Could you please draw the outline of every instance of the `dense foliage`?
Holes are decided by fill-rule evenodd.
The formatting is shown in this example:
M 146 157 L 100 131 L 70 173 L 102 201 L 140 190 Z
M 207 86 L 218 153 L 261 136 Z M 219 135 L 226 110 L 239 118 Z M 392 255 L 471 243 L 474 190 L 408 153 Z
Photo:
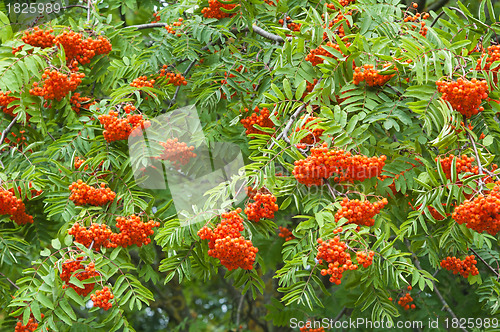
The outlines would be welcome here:
M 385 322 L 464 318 L 500 318 L 500 278 L 498 233 L 500 229 L 500 159 L 500 97 L 497 78 L 500 61 L 500 26 L 491 0 L 442 8 L 438 13 L 396 0 L 282 0 L 182 1 L 90 0 L 63 4 L 57 15 L 44 4 L 41 17 L 22 16 L 8 1 L 1 4 L 0 123 L 0 327 L 5 330 L 96 331 L 214 330 L 289 331 L 292 318 L 303 322 L 329 318 L 335 321 L 362 318 Z M 229 149 L 222 141 L 242 151 L 244 166 L 224 182 L 208 191 L 203 205 L 192 203 L 197 187 L 184 189 L 194 211 L 179 211 L 173 188 L 144 185 L 162 175 L 156 166 L 185 177 L 205 173 L 204 165 L 225 168 L 217 164 Z M 193 105 L 201 122 L 176 131 L 176 115 L 191 114 Z M 148 154 L 137 154 L 137 144 L 147 136 L 157 140 Z M 465 329 L 489 327 L 480 320 L 454 327 Z M 165 115 L 171 123 L 157 129 Z

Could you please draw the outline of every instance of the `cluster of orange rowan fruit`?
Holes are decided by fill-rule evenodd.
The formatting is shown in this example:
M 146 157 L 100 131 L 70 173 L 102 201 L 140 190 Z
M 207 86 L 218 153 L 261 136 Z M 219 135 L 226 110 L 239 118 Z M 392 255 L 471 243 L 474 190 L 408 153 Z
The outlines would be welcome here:
M 476 266 L 477 262 L 474 255 L 471 255 L 464 258 L 464 260 L 460 260 L 459 258 L 453 257 L 448 257 L 440 262 L 440 266 L 446 269 L 453 271 L 453 274 L 459 274 L 466 279 L 470 275 L 474 276 L 480 274 Z
M 10 219 L 19 225 L 23 225 L 29 223 L 33 223 L 33 216 L 26 214 L 26 208 L 22 200 L 18 198 L 14 195 L 13 191 L 7 190 L 0 188 L 0 215 L 10 215 Z
M 103 135 L 107 142 L 111 142 L 123 140 L 127 140 L 131 136 L 142 135 L 142 130 L 151 126 L 150 121 L 144 120 L 142 114 L 129 114 L 125 117 L 119 117 L 118 111 L 109 111 L 109 114 L 102 114 L 98 116 L 98 119 L 104 127 Z M 128 108 L 124 111 L 130 113 L 130 108 Z

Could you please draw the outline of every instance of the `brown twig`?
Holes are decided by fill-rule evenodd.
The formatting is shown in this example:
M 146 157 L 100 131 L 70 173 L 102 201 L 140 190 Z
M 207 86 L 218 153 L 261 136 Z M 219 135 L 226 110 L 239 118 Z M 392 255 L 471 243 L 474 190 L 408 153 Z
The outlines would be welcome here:
M 17 118 L 18 120 L 20 114 L 17 114 L 13 120 L 11 122 L 2 132 L 2 134 L 0 138 L 0 145 L 2 145 L 6 137 L 6 136 L 10 131 L 13 126 L 17 121 Z
M 474 249 L 470 248 L 469 248 L 474 254 L 480 260 L 497 276 L 497 280 L 498 279 L 500 278 L 500 273 L 496 270 L 483 259 Z

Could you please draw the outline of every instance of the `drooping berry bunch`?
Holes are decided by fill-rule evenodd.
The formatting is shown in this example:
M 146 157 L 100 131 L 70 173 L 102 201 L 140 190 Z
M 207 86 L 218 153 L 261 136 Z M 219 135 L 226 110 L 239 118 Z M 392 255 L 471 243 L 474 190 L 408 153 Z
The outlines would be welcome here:
M 81 108 L 88 110 L 89 110 L 90 106 L 91 106 L 97 103 L 95 101 L 91 101 L 91 97 L 81 97 L 80 93 L 76 93 L 71 96 L 70 101 L 71 107 L 76 113 L 80 113 Z
M 243 224 L 243 220 L 239 214 L 242 210 L 239 208 L 231 212 L 222 214 L 222 221 L 213 230 L 206 226 L 202 227 L 197 234 L 202 240 L 209 239 L 209 249 L 208 253 L 211 257 L 218 258 L 223 266 L 225 266 L 229 271 L 239 268 L 247 270 L 251 270 L 255 261 L 255 257 L 258 250 L 250 240 L 246 240 L 241 234 L 244 229 Z
M 330 29 L 334 26 L 338 24 L 340 22 L 342 22 L 336 29 L 332 31 L 333 33 L 338 35 L 342 40 L 345 40 L 345 35 L 344 22 L 349 27 L 350 27 L 350 23 L 347 19 L 346 17 L 352 15 L 352 11 L 348 11 L 345 15 L 339 11 L 335 18 L 329 22 L 328 26 Z M 323 34 L 323 39 L 326 40 L 328 39 L 328 35 L 325 31 Z M 326 29 L 326 24 L 322 27 Z M 322 18 L 324 18 L 324 15 L 322 15 Z
M 305 159 L 295 161 L 295 165 L 293 173 L 297 181 L 308 186 L 317 185 L 322 185 L 324 180 L 336 174 L 334 178 L 335 182 L 345 182 L 362 181 L 380 174 L 385 164 L 386 156 L 376 157 L 368 157 L 361 155 L 354 155 L 344 150 L 329 150 L 325 142 L 322 146 L 311 148 L 311 154 Z
M 459 258 L 453 257 L 446 257 L 446 259 L 442 260 L 440 266 L 446 269 L 453 271 L 453 274 L 459 274 L 466 279 L 470 275 L 474 276 L 480 274 L 476 266 L 477 262 L 474 255 L 471 255 L 464 258 L 464 260 L 460 260 Z
M 457 223 L 466 225 L 466 227 L 480 233 L 484 231 L 491 235 L 495 236 L 500 230 L 500 186 L 495 184 L 495 187 L 486 195 L 481 194 L 472 200 L 467 200 L 455 208 L 454 212 L 452 213 L 452 217 Z
M 327 270 L 322 268 L 321 273 L 323 276 L 330 275 L 329 281 L 338 285 L 340 285 L 343 273 L 348 270 L 356 270 L 358 266 L 352 263 L 350 254 L 346 252 L 347 246 L 346 242 L 341 241 L 339 236 L 335 236 L 334 238 L 324 242 L 321 238 L 317 240 L 319 245 L 318 250 L 317 257 L 319 264 L 324 264 L 328 266 Z
M 75 32 L 71 30 L 65 30 L 56 37 L 55 41 L 57 45 L 64 48 L 67 63 L 71 63 L 76 60 L 82 65 L 87 64 L 97 55 L 107 54 L 112 50 L 112 46 L 108 39 L 107 39 L 100 35 L 95 41 L 91 38 L 86 38 L 80 33 Z
M 134 136 L 139 135 L 143 132 L 135 129 L 143 129 L 147 128 L 152 124 L 148 121 L 144 120 L 143 119 L 142 115 L 136 114 L 132 115 L 130 114 L 125 118 L 118 118 L 118 112 L 114 111 L 110 111 L 109 114 L 103 114 L 98 117 L 100 123 L 104 126 L 104 130 L 103 135 L 107 142 L 112 142 L 122 140 L 127 140 L 131 134 Z
M 420 13 L 419 14 L 418 9 L 416 14 L 409 13 L 411 12 L 406 11 L 405 14 L 403 21 L 406 22 L 411 22 L 414 24 L 411 24 L 411 29 L 415 30 L 418 26 L 415 24 L 419 24 L 420 26 L 419 30 L 419 34 L 423 36 L 424 37 L 427 35 L 428 29 L 424 20 L 428 19 L 430 17 L 429 13 L 424 12 Z M 418 8 L 418 4 L 414 3 L 412 3 L 413 8 L 417 9 Z
M 404 308 L 405 310 L 414 309 L 416 308 L 415 304 L 411 304 L 412 301 L 413 303 L 413 299 L 411 296 L 409 292 L 408 292 L 405 295 L 401 296 L 398 300 L 398 304 Z M 412 290 L 412 286 L 409 285 L 407 288 L 410 292 Z
M 306 130 L 310 132 L 310 134 L 303 138 L 302 138 L 300 142 L 306 144 L 314 144 L 320 142 L 320 138 L 324 131 L 324 129 L 318 128 L 312 129 L 312 130 L 308 128 L 308 123 L 309 123 L 318 119 L 318 117 L 311 116 L 306 119 L 304 124 L 299 128 L 296 128 L 295 131 L 297 132 L 302 130 Z M 304 119 L 304 116 L 301 116 L 301 119 Z
M 33 223 L 33 217 L 27 214 L 25 210 L 25 206 L 22 200 L 17 198 L 12 191 L 0 188 L 0 215 L 10 215 L 10 219 L 19 225 L 23 225 L 29 223 Z
M 154 234 L 152 228 L 160 226 L 160 223 L 155 221 L 151 220 L 146 223 L 142 222 L 139 216 L 131 215 L 129 218 L 121 217 L 116 218 L 116 226 L 120 231 L 119 233 L 110 235 L 110 241 L 119 246 L 126 247 L 136 244 L 139 248 L 140 246 L 149 244 L 151 242 L 150 235 Z
M 289 30 L 299 32 L 301 27 L 301 24 L 293 23 L 289 15 L 288 17 L 287 15 L 286 19 L 287 27 Z M 280 18 L 279 23 L 282 27 L 283 26 L 285 22 L 282 18 L 281 20 Z
M 279 226 L 279 237 L 281 237 L 285 239 L 285 242 L 295 239 L 295 237 L 291 231 L 287 228 L 285 227 Z
M 183 19 L 184 18 L 178 18 L 178 21 L 173 23 L 170 25 L 166 25 L 165 28 L 166 29 L 168 33 L 172 34 L 176 34 L 176 29 L 175 31 L 174 27 L 178 27 L 182 25 Z M 182 34 L 177 34 L 177 37 L 180 37 L 181 35 Z
M 154 14 L 153 12 L 153 17 L 154 17 L 152 21 L 150 22 L 152 23 L 156 23 L 160 21 L 161 19 L 161 17 L 159 13 L 155 12 Z
M 65 290 L 68 286 L 72 288 L 80 295 L 84 297 L 88 295 L 93 289 L 96 283 L 88 283 L 84 284 L 84 288 L 81 288 L 71 283 L 70 280 L 72 276 L 81 281 L 85 280 L 90 278 L 99 276 L 99 273 L 95 269 L 95 264 L 91 262 L 85 266 L 81 262 L 83 261 L 83 257 L 79 257 L 75 259 L 67 259 L 62 265 L 62 271 L 60 272 L 60 276 L 61 280 L 66 283 L 61 287 Z
M 366 81 L 367 85 L 372 87 L 377 86 L 382 86 L 388 82 L 396 74 L 385 75 L 379 74 L 380 70 L 374 69 L 374 65 L 366 64 L 361 67 L 356 67 L 354 71 L 353 78 L 353 83 L 358 86 L 362 81 Z M 384 70 L 392 65 L 387 63 L 383 65 L 383 70 Z M 396 67 L 393 68 L 396 69 Z
M 365 268 L 368 268 L 373 262 L 373 258 L 375 254 L 373 251 L 366 252 L 362 251 L 357 251 L 356 254 L 357 263 Z
M 193 146 L 189 146 L 184 142 L 179 142 L 177 137 L 173 139 L 167 139 L 166 142 L 161 142 L 160 144 L 164 149 L 160 156 L 155 157 L 155 159 L 168 160 L 172 163 L 173 166 L 178 168 L 187 164 L 193 158 L 197 156 L 193 151 L 195 147 Z
M 481 102 L 488 97 L 489 89 L 486 80 L 478 80 L 474 78 L 470 81 L 465 78 L 459 78 L 455 81 L 446 81 L 440 80 L 436 82 L 438 90 L 442 94 L 441 98 L 451 104 L 452 108 L 468 118 L 484 110 L 484 107 L 480 106 Z
M 182 74 L 178 73 L 176 74 L 168 71 L 168 65 L 163 65 L 163 67 L 160 71 L 158 78 L 165 77 L 166 79 L 167 84 L 171 84 L 175 86 L 186 85 L 187 85 L 187 82 L 185 78 Z
M 25 326 L 23 323 L 23 319 L 22 315 L 18 317 L 17 316 L 18 322 L 16 324 L 15 328 L 15 332 L 33 332 L 37 329 L 39 324 L 38 323 L 34 317 L 32 313 L 31 314 L 27 324 Z M 45 316 L 44 314 L 40 314 L 42 320 Z
M 0 91 L 0 109 L 6 114 L 11 115 L 9 116 L 14 116 L 13 111 L 16 107 L 17 106 L 8 107 L 9 104 L 14 101 L 19 100 L 20 100 L 20 98 L 9 96 L 11 94 L 11 90 L 4 93 Z
M 90 246 L 97 251 L 99 251 L 101 247 L 110 248 L 114 248 L 118 245 L 112 241 L 113 232 L 106 224 L 102 224 L 92 223 L 88 229 L 77 222 L 72 227 L 68 232 L 68 234 L 74 236 L 74 241 L 83 245 L 88 248 L 90 248 Z
M 107 285 L 100 290 L 96 290 L 95 294 L 91 294 L 91 298 L 94 307 L 99 307 L 107 311 L 109 309 L 113 306 L 110 302 L 114 297 Z
M 205 18 L 213 18 L 220 19 L 234 16 L 234 14 L 224 12 L 220 9 L 222 8 L 226 10 L 231 10 L 233 9 L 238 5 L 234 4 L 227 4 L 222 0 L 209 0 L 209 7 L 207 7 L 203 8 L 201 12 Z
M 79 73 L 73 72 L 68 75 L 56 70 L 45 69 L 45 70 L 42 76 L 42 82 L 33 82 L 33 88 L 29 90 L 31 95 L 42 96 L 46 100 L 54 100 L 60 101 L 71 92 L 75 90 L 80 84 L 85 75 L 84 73 Z
M 76 156 L 74 160 L 74 166 L 75 170 L 78 170 L 81 166 L 86 160 L 77 156 Z M 84 168 L 85 171 L 88 170 L 88 166 L 87 164 Z
M 315 49 L 310 50 L 310 53 L 306 56 L 305 60 L 311 62 L 312 65 L 315 66 L 324 62 L 324 59 L 319 56 L 321 56 L 328 57 L 336 59 L 336 57 L 320 45 L 320 46 Z M 340 47 L 340 46 L 329 41 L 328 41 L 326 45 L 327 46 L 335 49 L 342 54 Z M 348 46 L 347 43 L 346 46 Z
M 265 107 L 259 110 L 259 108 L 255 106 L 254 112 L 248 117 L 244 118 L 240 121 L 246 129 L 246 135 L 255 134 L 270 135 L 254 127 L 255 124 L 262 127 L 271 128 L 275 129 L 274 124 L 270 118 L 270 111 Z M 247 112 L 249 111 L 246 107 L 243 111 Z
M 495 83 L 499 82 L 497 76 L 499 68 L 498 66 L 492 69 L 491 68 L 492 64 L 497 61 L 500 61 L 500 45 L 492 45 L 487 48 L 487 52 L 482 54 L 480 58 L 477 61 L 476 70 L 484 70 L 488 72 L 493 72 L 494 81 Z M 484 66 L 482 64 L 484 60 Z
M 22 38 L 23 42 L 27 44 L 31 45 L 35 47 L 46 48 L 51 47 L 55 45 L 56 39 L 55 35 L 52 35 L 53 29 L 43 30 L 36 26 L 31 30 L 25 30 L 24 34 Z
M 349 221 L 346 223 L 352 223 L 356 224 L 360 226 L 374 226 L 374 221 L 373 217 L 379 213 L 384 206 L 388 204 L 388 200 L 385 198 L 379 201 L 372 203 L 367 200 L 361 201 L 357 199 L 351 200 L 345 197 L 341 203 L 340 202 L 341 207 L 335 215 L 335 221 L 338 222 L 341 218 L 345 218 Z
M 265 218 L 270 219 L 274 219 L 274 214 L 278 209 L 278 205 L 274 202 L 276 202 L 276 197 L 271 194 L 266 194 L 256 193 L 253 198 L 255 202 L 249 203 L 245 208 L 244 212 L 247 216 L 249 220 L 257 222 Z
M 132 81 L 130 84 L 130 86 L 138 88 L 145 87 L 153 87 L 155 83 L 155 81 L 154 79 L 148 80 L 147 76 L 140 76 Z
M 69 187 L 71 194 L 69 198 L 71 200 L 77 205 L 87 205 L 101 206 L 113 201 L 116 197 L 116 193 L 114 192 L 103 183 L 100 184 L 100 188 L 95 188 L 86 184 L 81 180 L 76 181 L 78 182 L 73 182 Z

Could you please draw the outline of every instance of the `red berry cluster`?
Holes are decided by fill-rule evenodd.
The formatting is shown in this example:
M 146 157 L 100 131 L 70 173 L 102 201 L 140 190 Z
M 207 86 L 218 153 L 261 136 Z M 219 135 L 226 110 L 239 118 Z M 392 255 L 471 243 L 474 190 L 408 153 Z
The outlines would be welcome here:
M 438 90 L 442 94 L 441 98 L 451 104 L 452 108 L 468 118 L 484 110 L 484 107 L 480 106 L 481 102 L 488 97 L 489 89 L 486 80 L 478 80 L 474 78 L 470 81 L 465 78 L 458 78 L 457 81 L 437 81 L 436 83 Z
M 281 237 L 285 239 L 285 242 L 295 239 L 295 237 L 292 232 L 288 228 L 280 226 L 279 227 L 279 237 Z
M 4 190 L 0 188 L 0 215 L 10 215 L 10 219 L 19 225 L 23 225 L 29 223 L 33 223 L 33 217 L 27 214 L 25 210 L 25 206 L 21 199 L 17 198 L 12 191 L 8 190 Z
M 300 32 L 301 24 L 293 23 L 291 20 L 290 16 L 287 16 L 286 18 L 287 28 L 292 31 Z M 279 23 L 282 27 L 285 22 L 283 19 L 282 19 L 281 20 L 280 18 Z
M 91 298 L 94 307 L 99 307 L 105 310 L 111 309 L 112 305 L 110 302 L 114 297 L 114 296 L 111 292 L 107 286 L 104 286 L 102 290 L 98 290 L 94 293 L 96 294 L 91 294 Z
M 110 111 L 108 115 L 104 114 L 99 116 L 98 118 L 100 122 L 104 127 L 103 135 L 107 142 L 110 142 L 122 140 L 127 140 L 132 133 L 134 137 L 137 133 L 139 136 L 142 132 L 141 131 L 135 132 L 135 129 L 143 129 L 147 128 L 152 124 L 148 121 L 143 120 L 142 115 L 135 114 L 133 115 L 128 114 L 126 118 L 118 118 L 118 113 L 115 111 Z
M 258 107 L 255 107 L 254 111 L 249 117 L 244 118 L 240 121 L 246 129 L 246 135 L 255 134 L 270 135 L 254 127 L 255 124 L 262 127 L 271 128 L 275 129 L 274 124 L 270 118 L 270 111 L 264 107 L 260 111 Z M 249 111 L 246 107 L 243 111 L 247 112 Z
M 149 244 L 151 242 L 150 235 L 154 234 L 152 228 L 161 226 L 159 222 L 155 222 L 152 220 L 146 223 L 142 222 L 140 218 L 134 214 L 127 218 L 121 217 L 116 218 L 116 227 L 121 231 L 117 234 L 110 234 L 110 241 L 119 246 L 126 247 L 136 244 L 139 248 L 140 246 Z
M 425 37 L 427 35 L 428 29 L 426 26 L 426 22 L 422 20 L 424 20 L 429 18 L 430 16 L 431 15 L 425 12 L 420 13 L 412 14 L 407 11 L 405 14 L 403 21 L 405 22 L 420 23 L 420 25 L 419 34 Z M 416 29 L 418 25 L 414 24 L 410 24 L 412 29 Z M 413 8 L 417 9 L 419 4 L 413 3 L 412 2 Z
M 448 157 L 442 158 L 437 157 L 435 160 L 440 162 L 444 173 L 445 173 L 446 178 L 451 180 L 451 168 L 453 160 L 456 159 L 456 168 L 457 174 L 469 172 L 473 174 L 471 176 L 479 174 L 479 167 L 476 165 L 473 166 L 472 163 L 476 160 L 474 156 L 469 157 L 466 155 L 456 156 L 451 153 Z M 492 177 L 486 175 L 483 180 L 486 183 L 492 183 L 493 181 Z M 495 164 L 491 164 L 491 171 L 494 171 L 499 167 Z M 469 177 L 469 176 L 465 176 L 465 178 Z
M 71 200 L 77 205 L 85 205 L 85 204 L 97 206 L 101 206 L 113 201 L 117 194 L 108 188 L 105 188 L 105 184 L 103 183 L 100 184 L 100 188 L 95 188 L 86 184 L 81 180 L 76 181 L 78 182 L 73 182 L 69 187 L 71 194 L 69 198 Z
M 362 265 L 365 268 L 369 267 L 372 264 L 374 255 L 375 253 L 372 251 L 367 252 L 359 251 L 356 253 L 356 257 L 358 265 Z
M 446 257 L 446 259 L 442 260 L 440 266 L 446 269 L 453 271 L 453 274 L 459 274 L 466 279 L 470 275 L 474 276 L 480 274 L 476 266 L 477 262 L 474 255 L 471 255 L 464 258 L 464 260 L 460 260 L 459 258 L 453 257 Z
M 85 73 L 72 73 L 69 75 L 65 74 L 54 69 L 53 70 L 45 69 L 43 76 L 42 74 L 43 83 L 37 82 L 33 83 L 33 88 L 29 90 L 31 95 L 40 96 L 47 100 L 57 99 L 55 100 L 60 101 L 66 96 L 77 88 L 85 76 Z M 42 84 L 42 87 L 38 86 Z
M 117 244 L 110 240 L 113 234 L 112 230 L 105 224 L 92 223 L 88 229 L 82 226 L 77 222 L 72 227 L 68 232 L 68 234 L 74 236 L 74 241 L 83 245 L 89 249 L 92 244 L 92 248 L 99 252 L 101 247 L 109 248 L 113 248 L 117 247 Z
M 153 17 L 154 17 L 152 21 L 150 22 L 152 23 L 156 23 L 160 21 L 161 19 L 160 14 L 156 12 L 154 14 L 153 12 Z
M 348 223 L 352 223 L 361 226 L 374 226 L 374 221 L 373 217 L 378 214 L 383 207 L 388 204 L 388 200 L 385 198 L 372 204 L 372 203 L 367 200 L 363 201 L 363 202 L 357 199 L 353 200 L 349 200 L 348 198 L 344 198 L 342 202 L 340 203 L 341 207 L 335 215 L 335 221 L 338 222 L 342 218 L 346 218 L 348 221 Z
M 22 48 L 26 45 L 22 44 L 24 45 L 21 45 L 17 47 L 12 47 L 12 55 L 14 55 L 18 52 L 22 50 Z
M 303 98 L 313 91 L 313 90 L 315 86 L 318 82 L 318 79 L 314 79 L 312 83 L 306 81 L 306 89 L 302 97 Z
M 353 3 L 357 0 L 340 0 L 338 1 L 341 6 L 347 6 L 351 3 Z M 329 9 L 336 10 L 335 4 L 333 3 L 327 3 L 327 6 Z
M 231 10 L 233 9 L 238 5 L 234 4 L 227 4 L 222 0 L 209 0 L 209 7 L 207 7 L 203 8 L 201 12 L 205 18 L 213 18 L 220 19 L 234 16 L 234 14 L 232 14 L 221 11 L 221 7 L 222 8 L 226 10 Z
M 300 331 L 301 332 L 325 332 L 324 327 L 314 328 L 308 326 L 312 326 L 312 322 L 311 324 L 310 321 L 308 321 L 305 326 L 299 329 Z
M 56 38 L 52 33 L 54 29 L 43 30 L 38 27 L 35 27 L 31 30 L 26 30 L 22 38 L 23 42 L 24 42 L 35 47 L 46 48 L 51 47 L 55 44 Z
M 38 323 L 34 317 L 33 314 L 31 314 L 27 324 L 23 326 L 23 319 L 22 315 L 18 317 L 17 317 L 19 321 L 16 324 L 15 328 L 15 332 L 33 332 L 37 329 L 39 324 Z M 43 314 L 40 315 L 42 319 L 46 316 Z
M 168 72 L 168 65 L 163 65 L 163 67 L 160 72 L 158 78 L 165 77 L 167 82 L 167 84 L 171 84 L 175 86 L 186 85 L 187 85 L 187 82 L 184 76 L 179 73 L 176 74 L 171 72 Z
M 76 155 L 74 162 L 74 166 L 75 170 L 78 170 L 80 167 L 86 160 L 77 156 Z M 86 165 L 84 169 L 85 171 L 88 170 L 88 165 Z
M 130 86 L 138 88 L 145 87 L 153 87 L 154 83 L 155 85 L 155 81 L 154 79 L 148 80 L 147 76 L 140 76 L 132 81 L 132 83 L 130 83 Z
M 173 27 L 178 27 L 182 25 L 183 19 L 184 18 L 178 18 L 178 21 L 173 23 L 170 25 L 166 25 L 165 28 L 166 29 L 168 33 L 172 34 L 176 34 L 176 29 L 175 31 Z M 181 35 L 182 34 L 177 34 L 177 37 L 180 37 Z
M 311 117 L 307 118 L 305 122 L 300 128 L 296 128 L 295 131 L 297 132 L 302 130 L 306 130 L 312 133 L 303 138 L 300 142 L 306 144 L 314 144 L 320 142 L 320 138 L 324 131 L 324 129 L 318 128 L 312 129 L 312 130 L 308 128 L 307 124 L 312 121 L 316 120 L 319 118 L 311 116 L 313 117 Z M 305 117 L 303 116 L 300 118 L 302 119 Z
M 315 66 L 324 62 L 324 59 L 319 56 L 322 56 L 336 58 L 335 56 L 323 48 L 323 46 L 319 46 L 318 48 L 314 49 L 313 48 L 307 56 L 306 56 L 305 60 L 311 62 L 312 65 Z M 333 43 L 329 41 L 328 41 L 326 45 L 327 46 L 335 49 L 339 52 L 342 53 L 339 45 Z
M 88 110 L 89 110 L 90 106 L 91 106 L 97 103 L 94 101 L 91 102 L 91 98 L 87 97 L 82 97 L 81 98 L 80 93 L 76 93 L 71 96 L 70 100 L 71 108 L 77 113 L 79 113 L 81 108 Z
M 358 86 L 362 81 L 366 81 L 366 84 L 371 87 L 376 86 L 382 86 L 388 82 L 396 74 L 387 75 L 383 75 L 379 74 L 379 70 L 373 69 L 375 67 L 371 64 L 367 64 L 362 67 L 356 67 L 354 71 L 353 78 L 353 83 Z M 383 67 L 384 69 L 390 67 L 392 64 L 384 64 Z M 393 68 L 396 69 L 396 67 Z
M 415 304 L 411 304 L 412 301 L 413 303 L 413 299 L 411 296 L 409 292 L 407 292 L 404 296 L 400 297 L 398 301 L 398 304 L 404 308 L 405 310 L 414 309 L 416 308 Z M 409 285 L 407 289 L 410 291 L 412 290 L 412 287 Z
M 83 257 L 79 257 L 75 259 L 69 259 L 65 261 L 62 265 L 62 270 L 60 274 L 60 278 L 65 284 L 61 287 L 65 290 L 68 286 L 72 288 L 80 295 L 84 297 L 88 295 L 93 289 L 96 283 L 88 283 L 84 284 L 84 289 L 70 283 L 70 280 L 72 276 L 76 277 L 78 280 L 82 281 L 90 278 L 99 276 L 99 273 L 95 269 L 95 264 L 92 262 L 85 266 L 81 264 Z M 84 270 L 76 273 L 75 272 L 80 270 Z
M 337 183 L 346 181 L 351 182 L 356 181 L 362 181 L 380 174 L 385 164 L 386 156 L 376 157 L 368 157 L 361 155 L 354 155 L 344 150 L 329 150 L 325 142 L 321 147 L 311 148 L 311 154 L 305 159 L 295 161 L 295 165 L 293 173 L 297 181 L 308 186 L 317 185 L 322 185 L 324 180 L 336 174 L 334 179 Z
M 16 107 L 17 106 L 8 107 L 9 104 L 14 101 L 19 100 L 20 100 L 20 98 L 9 96 L 11 92 L 12 91 L 8 91 L 4 93 L 0 91 L 0 108 L 4 113 L 14 117 L 13 111 Z
M 178 137 L 173 139 L 169 139 L 165 142 L 160 143 L 164 149 L 160 156 L 155 157 L 155 159 L 168 160 L 172 162 L 173 166 L 178 168 L 187 164 L 191 159 L 197 156 L 193 151 L 195 147 L 190 145 L 189 148 L 185 142 L 178 142 Z
M 56 37 L 55 42 L 59 45 L 64 48 L 67 61 L 67 63 L 71 63 L 76 60 L 82 65 L 87 64 L 97 55 L 106 54 L 112 50 L 112 45 L 107 39 L 100 35 L 96 40 L 91 39 L 90 37 L 85 39 L 83 35 L 70 30 L 71 31 L 64 31 Z
M 330 275 L 329 281 L 338 285 L 341 283 L 341 279 L 344 271 L 351 270 L 356 270 L 358 266 L 352 263 L 350 255 L 346 250 L 348 245 L 345 242 L 341 241 L 339 236 L 335 236 L 334 238 L 324 242 L 321 238 L 317 240 L 319 245 L 318 250 L 317 257 L 319 264 L 327 263 L 328 269 L 322 269 L 321 272 L 322 276 Z
M 500 186 L 496 185 L 486 196 L 481 194 L 472 200 L 466 200 L 460 205 L 456 207 L 452 215 L 452 217 L 457 223 L 466 225 L 466 227 L 480 233 L 484 231 L 494 236 L 500 231 Z
M 209 249 L 208 253 L 211 257 L 218 258 L 223 266 L 225 266 L 229 271 L 239 268 L 247 270 L 251 270 L 255 261 L 255 257 L 258 250 L 250 240 L 246 240 L 241 234 L 244 229 L 243 220 L 239 214 L 242 210 L 239 208 L 231 212 L 222 214 L 222 221 L 213 230 L 206 226 L 202 227 L 197 234 L 202 240 L 209 239 Z
M 493 74 L 494 79 L 494 82 L 497 83 L 498 81 L 497 74 L 499 69 L 498 65 L 496 68 L 490 69 L 493 63 L 499 61 L 500 61 L 500 45 L 492 45 L 487 48 L 487 53 L 483 53 L 479 59 L 477 61 L 476 70 L 484 70 L 489 72 L 490 70 L 494 75 Z M 481 66 L 481 64 L 484 60 L 484 66 Z M 482 44 L 481 47 L 482 49 Z
M 274 202 L 276 202 L 276 197 L 271 194 L 266 194 L 256 193 L 253 198 L 256 201 L 248 204 L 245 209 L 244 212 L 247 216 L 249 220 L 257 222 L 265 218 L 270 219 L 274 219 L 274 214 L 278 209 L 278 205 Z
M 339 11 L 335 18 L 329 23 L 328 27 L 331 28 L 340 22 L 344 22 L 349 28 L 350 26 L 349 20 L 346 19 L 346 16 L 350 16 L 352 15 L 352 11 L 347 12 L 345 15 L 343 14 Z M 338 35 L 340 38 L 344 40 L 345 34 L 344 24 L 342 23 L 333 31 L 333 33 Z M 328 35 L 325 31 L 323 34 L 323 38 L 324 40 L 328 39 Z M 326 25 L 324 25 L 323 28 L 326 28 Z M 324 15 L 322 15 L 322 18 L 324 18 Z

